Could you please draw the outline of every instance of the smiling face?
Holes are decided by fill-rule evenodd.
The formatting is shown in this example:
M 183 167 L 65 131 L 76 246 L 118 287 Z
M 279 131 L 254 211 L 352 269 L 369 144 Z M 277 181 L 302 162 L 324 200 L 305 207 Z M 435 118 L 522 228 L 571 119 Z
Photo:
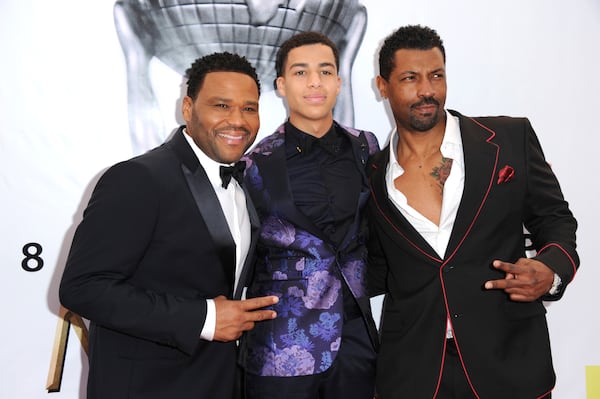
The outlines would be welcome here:
M 341 87 L 341 80 L 338 74 L 335 58 L 332 49 L 328 46 L 320 43 L 296 47 L 289 52 L 281 76 L 277 78 L 277 89 L 280 95 L 286 98 L 289 111 L 290 122 L 298 128 L 310 134 L 322 135 L 330 128 L 333 121 L 333 109 Z
M 210 72 L 206 76 L 195 100 L 188 96 L 183 99 L 182 109 L 187 131 L 201 150 L 212 159 L 220 163 L 230 164 L 237 161 L 254 142 L 260 125 L 258 109 L 259 105 L 259 94 L 256 82 L 248 75 L 236 72 Z
M 394 66 L 387 81 L 380 76 L 377 77 L 377 84 L 382 97 L 388 99 L 399 131 L 424 132 L 431 130 L 437 126 L 443 126 L 445 119 L 444 109 L 447 89 L 446 82 L 445 66 L 443 56 L 439 48 L 434 48 L 429 50 L 404 49 L 396 50 L 394 57 Z

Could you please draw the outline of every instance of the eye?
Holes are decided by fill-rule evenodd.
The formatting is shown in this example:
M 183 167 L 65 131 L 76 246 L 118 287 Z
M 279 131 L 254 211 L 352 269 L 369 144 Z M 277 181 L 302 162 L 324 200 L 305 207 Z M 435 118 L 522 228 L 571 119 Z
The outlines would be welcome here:
M 299 76 L 304 76 L 306 74 L 305 71 L 302 70 L 298 70 L 294 72 L 294 75 Z
M 321 73 L 324 75 L 328 76 L 333 75 L 333 72 L 328 70 L 323 70 Z
M 243 108 L 243 111 L 249 113 L 257 113 L 258 111 L 258 107 L 248 106 Z
M 231 107 L 227 104 L 223 103 L 218 103 L 213 106 L 216 108 L 217 108 L 225 110 L 229 109 Z

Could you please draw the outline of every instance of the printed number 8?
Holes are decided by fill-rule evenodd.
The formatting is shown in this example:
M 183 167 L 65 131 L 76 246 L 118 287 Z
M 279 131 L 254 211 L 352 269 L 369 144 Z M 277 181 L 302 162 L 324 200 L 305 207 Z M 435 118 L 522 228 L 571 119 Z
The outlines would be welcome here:
M 43 268 L 44 262 L 40 256 L 42 252 L 42 246 L 37 243 L 28 243 L 23 246 L 22 252 L 25 257 L 21 262 L 22 268 L 26 271 L 31 272 L 35 272 L 40 270 Z M 29 263 L 35 263 L 35 267 L 30 267 Z M 30 250 L 33 248 L 33 251 Z

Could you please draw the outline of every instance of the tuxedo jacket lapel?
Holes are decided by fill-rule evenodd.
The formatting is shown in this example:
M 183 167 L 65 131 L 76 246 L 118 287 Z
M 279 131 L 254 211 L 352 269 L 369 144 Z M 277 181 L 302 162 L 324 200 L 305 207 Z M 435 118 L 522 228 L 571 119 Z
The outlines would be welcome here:
M 451 110 L 452 114 L 460 118 L 460 127 L 463 146 L 465 169 L 465 179 L 463 193 L 442 266 L 453 258 L 468 235 L 486 201 L 496 175 L 499 150 L 498 146 L 493 141 L 495 133 L 490 129 L 471 118 L 465 117 Z M 377 170 L 372 177 L 374 179 L 373 192 L 378 207 L 382 207 L 383 212 L 387 212 L 387 216 L 390 226 L 408 242 L 411 247 L 431 259 L 440 259 L 435 252 L 389 200 L 385 188 L 385 172 L 389 159 L 389 144 L 377 163 Z
M 372 200 L 380 216 L 385 219 L 389 234 L 401 237 L 400 243 L 406 250 L 417 253 L 427 258 L 433 265 L 438 266 L 442 262 L 435 251 L 396 207 L 389 198 L 387 192 L 385 178 L 386 171 L 389 161 L 390 144 L 388 146 L 374 157 L 371 162 L 371 190 Z
M 336 128 L 343 133 L 349 138 L 357 168 L 361 176 L 361 190 L 358 197 L 356 207 L 355 217 L 353 225 L 354 229 L 349 229 L 344 238 L 341 246 L 344 247 L 355 235 L 355 229 L 360 228 L 360 221 L 363 215 L 361 211 L 368 200 L 370 195 L 370 191 L 368 185 L 368 180 L 366 172 L 366 166 L 369 156 L 369 145 L 366 138 L 363 134 L 356 136 L 336 123 Z
M 272 203 L 269 205 L 283 216 L 292 223 L 318 237 L 324 236 L 318 227 L 296 207 L 289 182 L 284 141 L 281 145 L 274 148 L 270 156 L 265 156 L 257 155 L 254 160 L 263 172 L 263 181 L 265 188 L 270 194 Z
M 235 244 L 219 201 L 205 172 L 183 135 L 181 127 L 170 142 L 182 162 L 181 167 L 185 178 L 201 215 L 207 227 L 209 234 L 212 238 L 226 275 L 231 282 L 232 292 L 235 279 Z
M 246 281 L 250 281 L 253 261 L 254 263 L 254 251 L 259 235 L 260 221 L 257 213 L 251 199 L 250 195 L 245 186 L 242 186 L 244 190 L 251 228 L 251 240 L 249 249 L 241 271 L 239 281 L 234 293 L 233 299 L 240 299 L 244 288 Z
M 498 145 L 494 143 L 495 132 L 471 118 L 465 117 L 455 112 L 451 112 L 460 118 L 460 127 L 463 145 L 465 169 L 465 177 L 463 194 L 445 256 L 445 262 L 451 260 L 469 234 L 473 225 L 476 221 L 482 208 L 486 201 L 490 190 L 494 183 L 494 178 L 496 174 L 499 151 Z

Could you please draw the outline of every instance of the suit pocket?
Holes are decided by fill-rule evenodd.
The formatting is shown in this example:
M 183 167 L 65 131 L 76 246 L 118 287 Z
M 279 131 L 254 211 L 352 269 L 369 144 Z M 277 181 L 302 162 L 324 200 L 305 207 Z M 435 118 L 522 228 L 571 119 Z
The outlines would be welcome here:
M 131 346 L 131 350 L 121 355 L 121 358 L 133 360 L 143 360 L 166 361 L 187 361 L 190 357 L 177 348 L 170 346 L 142 339 L 132 339 Z

